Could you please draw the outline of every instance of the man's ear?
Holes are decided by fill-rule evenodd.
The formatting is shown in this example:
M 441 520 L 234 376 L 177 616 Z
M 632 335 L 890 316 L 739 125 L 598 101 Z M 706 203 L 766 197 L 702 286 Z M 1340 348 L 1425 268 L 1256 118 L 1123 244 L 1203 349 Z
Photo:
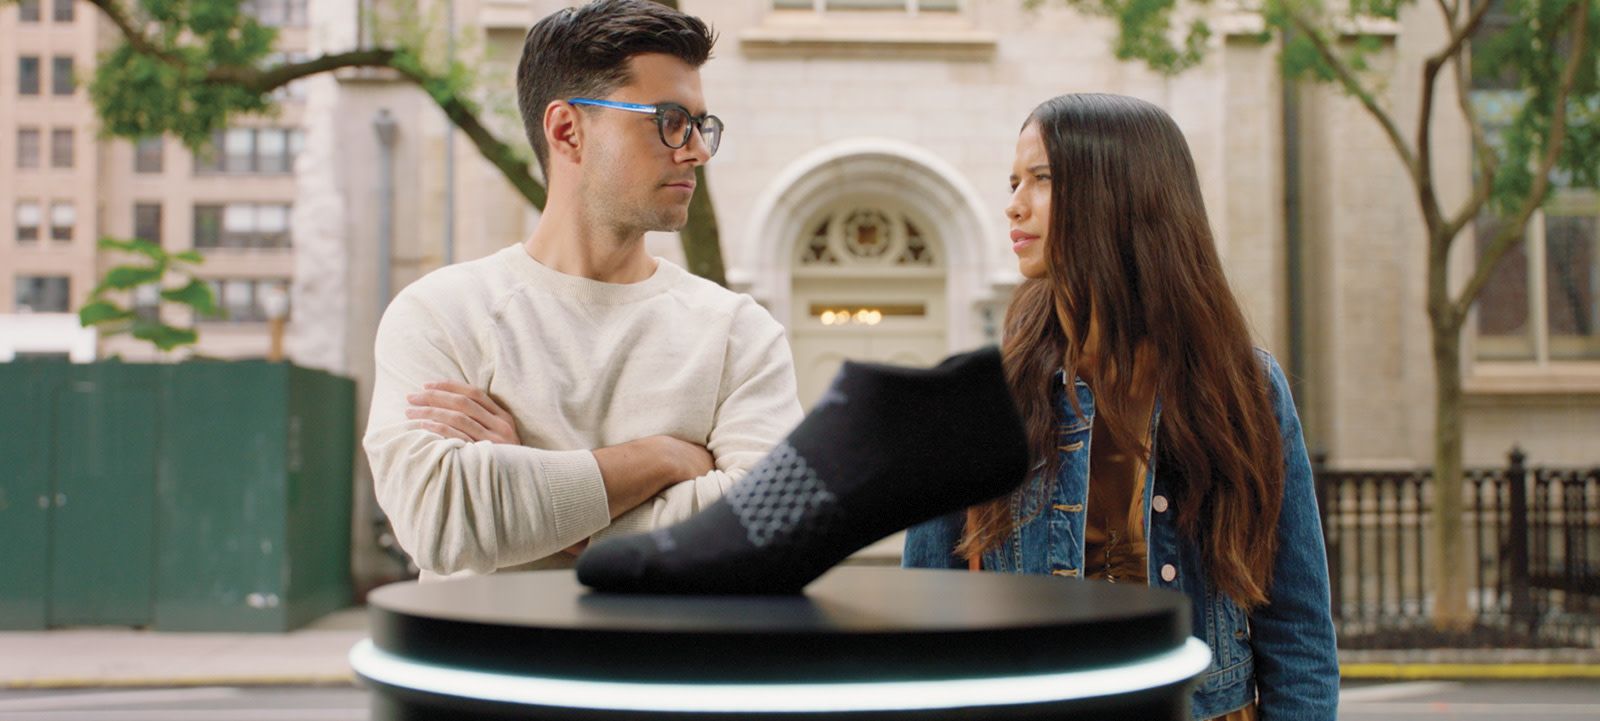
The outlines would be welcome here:
M 582 131 L 577 109 L 570 104 L 557 100 L 547 104 L 543 119 L 543 129 L 547 146 L 552 158 L 559 156 L 573 163 L 578 163 L 581 157 L 582 139 Z

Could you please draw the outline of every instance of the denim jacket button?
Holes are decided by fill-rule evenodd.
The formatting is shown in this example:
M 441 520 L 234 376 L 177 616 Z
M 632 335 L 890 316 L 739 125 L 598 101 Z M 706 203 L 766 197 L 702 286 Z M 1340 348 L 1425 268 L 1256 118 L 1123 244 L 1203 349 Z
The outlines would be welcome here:
M 1175 580 L 1177 574 L 1177 570 L 1173 564 L 1164 564 L 1162 567 L 1160 572 L 1162 580 L 1169 583 Z
M 1167 498 L 1163 495 L 1155 495 L 1152 500 L 1152 507 L 1155 512 L 1160 513 L 1166 512 L 1169 504 Z

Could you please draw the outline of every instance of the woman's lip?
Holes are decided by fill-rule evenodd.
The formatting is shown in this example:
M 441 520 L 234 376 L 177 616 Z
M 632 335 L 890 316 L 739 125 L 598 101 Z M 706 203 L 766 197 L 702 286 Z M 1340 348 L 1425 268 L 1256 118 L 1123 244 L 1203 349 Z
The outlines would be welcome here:
M 1013 252 L 1019 252 L 1038 239 L 1030 236 L 1013 242 Z
M 1023 231 L 1014 229 L 1010 233 L 1010 238 L 1015 242 L 1036 240 L 1038 236 L 1027 233 Z

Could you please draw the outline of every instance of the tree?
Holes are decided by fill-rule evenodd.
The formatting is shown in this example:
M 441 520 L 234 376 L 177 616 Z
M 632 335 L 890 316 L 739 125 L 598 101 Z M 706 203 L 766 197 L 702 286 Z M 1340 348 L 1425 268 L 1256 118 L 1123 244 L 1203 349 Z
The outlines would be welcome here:
M 1443 631 L 1468 625 L 1468 575 L 1460 562 L 1467 554 L 1462 525 L 1462 414 L 1461 333 L 1470 311 L 1502 258 L 1521 244 L 1530 219 L 1546 203 L 1557 183 L 1593 189 L 1600 174 L 1600 37 L 1600 4 L 1592 0 L 1435 0 L 1446 40 L 1423 61 L 1419 103 L 1409 136 L 1381 93 L 1382 79 L 1369 70 L 1367 59 L 1380 48 L 1374 38 L 1357 35 L 1361 20 L 1377 17 L 1397 22 L 1413 0 L 1257 0 L 1249 5 L 1263 19 L 1267 37 L 1277 36 L 1285 79 L 1330 83 L 1356 100 L 1380 127 L 1408 175 L 1423 221 L 1427 263 L 1426 310 L 1430 323 L 1436 392 L 1434 450 L 1434 622 Z M 1174 75 L 1201 62 L 1211 31 L 1196 6 L 1174 0 L 1064 0 L 1082 11 L 1111 18 L 1118 24 L 1117 57 L 1143 61 L 1157 71 Z M 1457 85 L 1454 108 L 1469 129 L 1476 163 L 1469 198 L 1449 209 L 1438 194 L 1433 156 L 1458 150 L 1439 146 L 1432 117 L 1443 110 L 1439 85 L 1451 80 Z M 1454 244 L 1485 210 L 1501 218 L 1469 276 L 1453 290 L 1448 265 Z M 1504 127 L 1489 129 L 1467 90 L 1474 73 L 1497 77 L 1501 86 L 1515 88 L 1512 113 Z M 1479 33 L 1492 9 L 1502 26 L 1493 33 Z
M 471 71 L 459 61 L 434 61 L 416 42 L 398 42 L 378 47 L 367 47 L 296 61 L 272 61 L 276 32 L 241 10 L 241 0 L 139 0 L 136 11 L 124 0 L 82 0 L 96 7 L 119 31 L 123 40 L 100 59 L 90 89 L 105 134 L 135 138 L 171 133 L 193 149 L 200 149 L 236 115 L 271 113 L 277 105 L 272 93 L 298 79 L 348 68 L 388 68 L 427 93 L 449 120 L 531 205 L 542 210 L 546 200 L 546 188 L 533 174 L 524 142 L 514 145 L 501 139 L 483 120 L 483 108 L 474 98 Z M 679 234 L 690 271 L 725 285 L 718 230 L 702 168 L 686 226 Z
M 211 287 L 194 276 L 192 267 L 203 262 L 203 258 L 194 251 L 171 253 L 155 243 L 143 239 L 124 240 L 103 237 L 97 245 L 103 250 L 120 251 L 144 261 L 113 266 L 91 293 L 89 302 L 79 309 L 79 321 L 84 327 L 97 326 L 107 336 L 128 333 L 166 352 L 198 341 L 196 330 L 166 325 L 157 312 L 154 317 L 141 316 L 136 309 L 125 307 L 107 294 L 112 292 L 135 293 L 140 287 L 153 286 L 160 301 L 186 307 L 198 316 L 219 314 Z M 169 286 L 166 282 L 170 276 L 184 281 L 181 285 Z

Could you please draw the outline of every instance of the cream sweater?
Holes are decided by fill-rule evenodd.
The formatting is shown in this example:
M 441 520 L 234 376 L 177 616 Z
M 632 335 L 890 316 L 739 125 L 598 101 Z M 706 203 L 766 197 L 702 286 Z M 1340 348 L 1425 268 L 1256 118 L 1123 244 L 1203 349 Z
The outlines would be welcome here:
M 585 538 L 645 530 L 679 521 L 718 499 L 801 419 L 791 354 L 782 327 L 747 295 L 732 293 L 663 259 L 649 279 L 633 284 L 607 284 L 561 273 L 539 264 L 518 244 L 476 261 L 441 268 L 408 286 L 391 302 L 380 322 L 375 347 L 376 376 L 364 445 L 373 473 L 377 500 L 390 518 L 399 541 L 429 579 L 453 573 L 488 573 L 504 569 L 570 566 L 572 559 L 559 551 Z M 654 435 L 668 435 L 708 447 L 717 470 L 679 483 L 613 521 L 593 450 Z M 514 416 L 522 445 L 462 442 L 422 430 L 404 416 L 407 395 L 438 379 L 460 381 L 484 389 Z

